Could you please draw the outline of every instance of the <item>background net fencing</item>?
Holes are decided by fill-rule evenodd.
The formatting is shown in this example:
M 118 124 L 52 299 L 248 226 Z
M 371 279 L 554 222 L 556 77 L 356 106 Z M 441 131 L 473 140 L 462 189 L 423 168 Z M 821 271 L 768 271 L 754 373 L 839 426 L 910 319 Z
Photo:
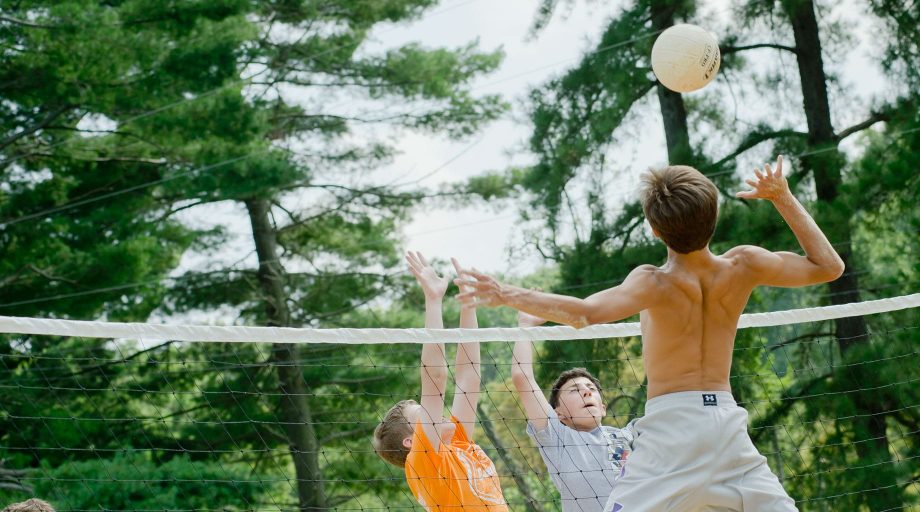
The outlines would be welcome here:
M 187 510 L 420 510 L 406 485 L 403 472 L 378 458 L 369 442 L 374 428 L 395 401 L 418 397 L 420 342 L 448 342 L 448 360 L 452 366 L 455 341 L 483 341 L 478 425 L 472 436 L 496 463 L 505 497 L 513 510 L 559 511 L 559 499 L 531 438 L 510 377 L 513 340 L 534 341 L 537 381 L 546 389 L 560 371 L 577 366 L 589 368 L 601 381 L 609 411 L 604 424 L 622 426 L 644 411 L 645 377 L 635 323 L 597 326 L 577 331 L 564 327 L 426 331 L 422 329 L 293 329 L 171 326 L 1 317 L 0 328 L 6 338 L 0 358 L 0 494 L 7 502 L 33 495 L 52 500 L 60 510 L 163 510 L 168 503 L 184 503 Z M 877 510 L 920 510 L 920 358 L 917 341 L 920 330 L 920 294 L 848 305 L 745 316 L 737 336 L 731 382 L 735 398 L 750 412 L 750 435 L 801 510 L 863 510 L 867 501 Z M 862 317 L 870 334 L 857 338 L 838 338 L 835 323 Z M 298 495 L 311 497 L 311 503 L 298 502 Z

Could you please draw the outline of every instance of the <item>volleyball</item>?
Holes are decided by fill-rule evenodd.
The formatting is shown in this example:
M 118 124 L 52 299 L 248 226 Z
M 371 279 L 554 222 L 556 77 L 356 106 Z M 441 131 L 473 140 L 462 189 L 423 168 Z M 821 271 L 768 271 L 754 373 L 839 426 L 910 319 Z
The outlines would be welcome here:
M 689 24 L 678 24 L 667 29 L 659 35 L 652 48 L 651 59 L 653 72 L 661 83 L 670 90 L 681 93 L 694 91 L 702 88 L 712 80 L 719 70 L 721 57 L 717 38 L 713 33 L 695 25 Z

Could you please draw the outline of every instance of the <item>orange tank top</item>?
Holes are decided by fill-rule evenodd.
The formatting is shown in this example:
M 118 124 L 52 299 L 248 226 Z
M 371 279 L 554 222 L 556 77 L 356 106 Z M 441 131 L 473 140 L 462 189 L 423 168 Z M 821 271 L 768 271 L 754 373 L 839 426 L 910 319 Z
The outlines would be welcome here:
M 406 460 L 405 469 L 407 482 L 416 499 L 429 512 L 507 512 L 508 508 L 503 496 L 494 464 L 481 448 L 470 440 L 462 424 L 453 416 L 451 420 L 457 427 L 449 444 L 440 446 L 440 450 L 435 449 L 425 434 L 421 424 L 417 422 L 414 429 L 412 446 Z

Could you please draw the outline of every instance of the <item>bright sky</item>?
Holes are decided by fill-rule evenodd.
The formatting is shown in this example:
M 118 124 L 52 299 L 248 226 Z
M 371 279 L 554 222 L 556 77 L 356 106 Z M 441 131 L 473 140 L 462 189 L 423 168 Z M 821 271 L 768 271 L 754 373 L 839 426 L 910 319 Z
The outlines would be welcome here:
M 460 46 L 476 39 L 483 50 L 501 48 L 506 56 L 498 71 L 477 81 L 473 92 L 500 94 L 513 105 L 512 113 L 464 142 L 420 135 L 407 136 L 400 144 L 401 154 L 388 171 L 422 176 L 436 169 L 441 169 L 421 183 L 429 186 L 462 180 L 489 170 L 498 170 L 534 162 L 527 149 L 530 127 L 522 101 L 531 89 L 564 72 L 578 63 L 585 52 L 594 48 L 609 19 L 612 4 L 619 5 L 623 2 L 578 2 L 572 9 L 561 6 L 550 24 L 533 38 L 530 31 L 539 1 L 521 1 L 449 0 L 419 21 L 397 30 L 384 27 L 378 39 L 382 47 L 417 41 L 427 46 Z M 533 270 L 542 263 L 533 250 L 511 251 L 523 246 L 517 204 L 485 208 L 478 206 L 465 209 L 427 209 L 419 212 L 406 230 L 407 248 L 442 257 L 455 256 L 464 264 L 486 270 L 522 274 Z M 659 127 L 644 141 L 648 151 L 643 151 L 645 158 L 636 157 L 636 165 L 643 167 L 658 163 L 654 158 L 664 146 L 664 133 Z
M 506 56 L 498 71 L 475 82 L 474 93 L 498 93 L 514 105 L 513 112 L 466 140 L 407 133 L 395 136 L 399 153 L 394 162 L 375 175 L 404 182 L 422 178 L 421 184 L 432 187 L 459 181 L 484 172 L 533 162 L 525 146 L 531 130 L 522 101 L 530 90 L 576 65 L 585 52 L 594 48 L 604 28 L 623 2 L 563 2 L 551 23 L 534 38 L 528 37 L 538 0 L 446 0 L 416 21 L 405 25 L 379 27 L 362 51 L 374 54 L 413 41 L 428 47 L 460 47 L 476 40 L 483 51 L 501 48 Z M 452 207 L 420 209 L 406 228 L 406 248 L 441 258 L 456 256 L 465 264 L 487 271 L 526 274 L 542 264 L 532 250 L 516 251 L 523 245 L 516 206 L 457 209 Z M 831 97 L 846 97 L 847 106 L 832 105 L 839 129 L 863 118 L 873 100 L 887 88 L 876 68 L 880 49 L 870 43 L 873 28 L 852 0 L 834 8 L 833 19 L 846 23 L 858 43 L 856 51 L 840 52 L 826 62 L 827 71 L 837 73 L 840 80 Z M 642 136 L 629 137 L 616 149 L 617 173 L 612 176 L 617 193 L 632 194 L 641 171 L 666 161 L 663 127 L 652 102 L 632 131 Z M 189 212 L 197 222 L 220 217 L 236 238 L 235 249 L 219 255 L 225 263 L 240 260 L 247 268 L 255 265 L 248 219 L 237 205 L 225 204 Z M 750 55 L 755 70 L 795 78 L 795 61 L 788 54 L 778 61 L 774 50 L 760 50 Z M 727 22 L 729 0 L 712 0 L 709 9 L 715 33 Z M 199 268 L 214 258 L 187 255 L 182 268 Z M 740 96 L 757 97 L 756 91 L 732 91 Z M 735 106 L 751 110 L 751 103 L 736 99 Z M 739 162 L 745 168 L 755 164 L 753 160 Z M 787 112 L 796 112 L 800 105 L 791 105 Z M 780 86 L 798 87 L 797 80 Z M 799 102 L 795 89 L 789 96 Z M 769 157 L 755 154 L 750 159 Z M 759 104 L 761 111 L 771 107 Z
M 530 126 L 521 101 L 531 89 L 566 71 L 579 62 L 585 51 L 592 50 L 610 19 L 625 2 L 588 2 L 584 1 L 562 2 L 550 24 L 534 38 L 528 37 L 538 2 L 518 0 L 495 2 L 480 0 L 448 0 L 419 21 L 397 29 L 385 27 L 377 38 L 381 48 L 417 41 L 427 46 L 460 46 L 477 39 L 483 49 L 503 48 L 505 55 L 504 63 L 496 73 L 480 80 L 473 91 L 501 94 L 515 105 L 511 118 L 494 123 L 467 141 L 452 141 L 442 138 L 414 135 L 406 137 L 399 145 L 402 154 L 387 171 L 412 178 L 440 169 L 422 183 L 429 185 L 460 180 L 483 172 L 533 162 L 526 149 Z M 464 263 L 493 271 L 527 273 L 541 263 L 534 251 L 511 251 L 522 246 L 517 212 L 513 209 L 486 209 L 476 207 L 458 211 L 453 209 L 419 211 L 406 231 L 408 248 L 443 257 L 456 256 Z M 619 190 L 629 196 L 636 188 L 638 174 L 650 167 L 667 163 L 663 127 L 654 107 L 636 129 L 643 136 L 626 140 L 616 155 L 625 159 L 626 173 L 617 177 Z M 843 59 L 826 62 L 828 70 L 841 74 L 841 87 L 868 99 L 884 86 L 878 73 L 868 72 L 876 63 L 867 51 L 848 52 Z M 834 19 L 853 25 L 852 35 L 858 40 L 871 41 L 872 26 L 864 22 L 860 9 L 851 2 L 842 2 L 835 11 Z M 728 21 L 730 0 L 709 2 L 715 32 Z M 775 63 L 775 50 L 759 50 L 751 56 Z M 786 54 L 782 73 L 797 73 L 794 59 Z M 864 109 L 854 109 L 856 118 L 835 120 L 841 127 L 862 119 Z M 797 80 L 789 85 L 798 88 Z

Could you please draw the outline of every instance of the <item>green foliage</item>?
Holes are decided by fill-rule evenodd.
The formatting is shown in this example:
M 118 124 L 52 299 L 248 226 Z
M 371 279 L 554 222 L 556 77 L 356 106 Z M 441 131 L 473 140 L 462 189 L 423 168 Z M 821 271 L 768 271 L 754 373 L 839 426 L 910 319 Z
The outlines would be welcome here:
M 588 54 L 576 68 L 531 93 L 531 119 L 534 126 L 530 141 L 531 149 L 540 159 L 525 179 L 524 186 L 536 195 L 534 205 L 542 209 L 550 226 L 555 226 L 562 203 L 563 190 L 583 165 L 596 165 L 598 161 L 591 159 L 615 141 L 614 132 L 625 120 L 630 111 L 654 86 L 648 59 L 653 39 L 636 36 L 650 32 L 646 2 L 637 2 L 628 8 L 608 26 L 594 52 Z
M 752 435 L 803 510 L 875 510 L 880 504 L 911 507 L 917 499 L 909 456 L 919 448 L 912 435 L 919 421 L 909 405 L 918 403 L 910 387 L 911 348 L 903 343 L 911 334 L 895 327 L 916 324 L 916 312 L 871 318 L 868 339 L 849 342 L 852 348 L 842 351 L 832 323 L 738 332 L 732 372 L 732 390 L 751 412 Z M 850 261 L 858 278 L 863 299 L 912 293 L 918 276 L 917 242 L 918 155 L 916 87 L 906 86 L 904 96 L 876 108 L 874 116 L 887 121 L 885 129 L 865 135 L 862 155 L 851 161 L 791 127 L 804 123 L 802 113 L 794 110 L 742 125 L 728 115 L 721 98 L 706 91 L 684 97 L 689 128 L 707 135 L 693 150 L 693 163 L 713 178 L 725 198 L 711 249 L 718 254 L 736 245 L 754 243 L 776 250 L 796 248 L 797 241 L 769 204 L 747 203 L 731 198 L 737 187 L 736 158 L 770 142 L 773 154 L 806 155 L 789 176 L 790 184 L 840 250 L 854 250 Z M 598 185 L 612 179 L 614 172 L 602 156 L 640 111 L 643 88 L 650 79 L 647 58 L 653 38 L 632 42 L 604 56 L 605 43 L 627 40 L 648 31 L 653 16 L 694 12 L 696 2 L 634 2 L 614 16 L 596 50 L 563 76 L 532 92 L 532 148 L 540 159 L 527 175 L 527 199 L 545 218 L 544 254 L 558 263 L 560 281 L 552 289 L 581 297 L 616 284 L 637 264 L 663 262 L 663 246 L 642 233 L 642 211 L 636 203 L 623 205 L 614 215 L 607 210 L 609 191 Z M 599 341 L 545 344 L 538 379 L 547 385 L 561 370 L 583 365 L 598 374 L 606 388 L 614 390 L 616 415 L 640 412 L 644 392 L 638 340 Z M 812 2 L 745 2 L 735 13 L 740 31 L 721 38 L 726 54 L 721 78 L 739 85 L 741 102 L 753 97 L 782 106 L 789 102 L 787 95 L 773 99 L 768 90 L 775 80 L 738 81 L 752 62 L 739 47 L 761 42 L 745 30 L 765 26 L 774 31 L 776 42 L 787 39 L 789 16 Z M 879 1 L 869 6 L 885 28 L 878 40 L 888 46 L 882 69 L 896 82 L 914 84 L 917 32 L 914 10 L 895 2 Z M 819 289 L 802 290 L 762 289 L 752 295 L 748 311 L 780 310 L 831 302 L 835 297 Z M 561 212 L 571 207 L 590 211 L 590 222 L 576 226 L 574 240 L 558 240 Z M 820 41 L 836 40 L 838 28 L 822 10 Z M 542 2 L 536 26 L 544 25 L 559 2 Z M 570 204 L 572 191 L 587 188 L 588 205 Z M 711 160 L 707 153 L 724 152 Z
M 0 36 L 14 51 L 3 53 L 3 104 L 0 109 L 6 136 L 0 147 L 4 180 L 10 184 L 0 202 L 0 217 L 9 222 L 3 229 L 4 294 L 10 304 L 41 296 L 74 296 L 73 300 L 30 302 L 4 312 L 32 315 L 51 311 L 60 316 L 93 317 L 106 310 L 115 318 L 144 319 L 162 299 L 163 288 L 154 283 L 178 264 L 180 255 L 194 242 L 195 232 L 162 215 L 169 207 L 149 185 L 170 175 L 169 161 L 182 153 L 160 150 L 169 140 L 159 141 L 134 119 L 140 113 L 214 87 L 237 74 L 232 63 L 243 40 L 254 34 L 242 15 L 243 2 L 212 2 L 207 6 L 182 3 L 166 10 L 161 2 L 132 1 L 109 6 L 95 2 L 77 0 L 65 2 L 22 2 L 4 13 L 11 17 L 0 29 Z M 102 116 L 117 123 L 118 135 L 95 132 L 79 123 Z M 133 291 L 140 301 L 123 301 L 120 291 L 87 294 L 83 291 L 149 282 Z M 189 66 L 189 61 L 215 61 L 215 66 Z M 107 195 L 124 189 L 132 192 Z
M 102 458 L 77 462 L 68 462 L 56 467 L 45 466 L 35 473 L 42 475 L 35 488 L 36 495 L 45 497 L 60 510 L 98 509 L 119 510 L 219 509 L 228 511 L 252 509 L 280 484 L 251 477 L 247 467 L 240 464 L 228 464 L 217 461 L 192 461 L 185 457 L 174 458 L 160 463 L 141 453 L 129 452 L 109 459 Z M 57 482 L 78 482 L 78 485 L 69 485 L 63 494 Z
M 886 44 L 886 56 L 884 64 L 888 71 L 893 72 L 896 77 L 903 78 L 910 90 L 916 91 L 920 85 L 920 65 L 920 42 L 920 13 L 915 5 L 908 4 L 894 0 L 873 0 L 868 3 L 872 11 L 885 23 L 887 30 L 881 32 L 881 38 Z
M 423 299 L 410 277 L 400 274 L 399 232 L 410 212 L 433 194 L 417 188 L 369 184 L 366 173 L 394 155 L 389 141 L 367 141 L 361 125 L 468 135 L 506 109 L 500 97 L 472 95 L 471 82 L 499 65 L 502 52 L 480 50 L 475 42 L 455 49 L 404 46 L 370 54 L 358 51 L 376 24 L 411 21 L 436 2 L 429 0 L 241 1 L 32 1 L 3 9 L 0 63 L 0 173 L 0 285 L 3 314 L 146 321 L 152 314 L 232 312 L 231 321 L 248 324 L 274 323 L 276 306 L 265 293 L 266 267 L 276 266 L 290 325 L 369 327 L 421 327 Z M 6 467 L 25 469 L 36 489 L 62 509 L 291 508 L 297 498 L 281 406 L 276 347 L 252 344 L 163 344 L 145 347 L 122 341 L 7 335 L 0 344 L 0 457 Z M 752 436 L 806 510 L 864 510 L 890 481 L 911 482 L 918 452 L 914 381 L 916 311 L 869 318 L 870 342 L 842 352 L 829 323 L 738 332 L 731 386 L 752 413 Z M 696 3 L 637 1 L 618 11 L 592 52 L 570 71 L 531 93 L 534 166 L 483 175 L 432 195 L 440 200 L 506 202 L 525 195 L 530 219 L 545 219 L 548 234 L 539 246 L 553 265 L 521 280 L 523 285 L 582 297 L 616 284 L 637 264 L 663 262 L 665 247 L 647 235 L 638 203 L 626 203 L 614 214 L 605 205 L 612 170 L 602 155 L 619 140 L 654 84 L 648 61 L 653 7 L 693 14 Z M 418 345 L 307 345 L 297 352 L 319 451 L 329 508 L 414 507 L 401 473 L 372 452 L 368 436 L 394 401 L 419 395 Z M 848 163 L 838 154 L 817 154 L 840 170 L 838 196 L 832 201 L 815 200 L 815 175 L 799 171 L 790 177 L 797 192 L 831 232 L 852 232 L 852 243 L 864 299 L 909 293 L 920 283 L 918 181 L 920 146 L 916 100 L 909 85 L 905 97 L 883 108 L 887 125 L 862 139 L 863 155 Z M 538 381 L 547 386 L 562 369 L 584 365 L 601 378 L 613 424 L 622 424 L 643 410 L 645 377 L 638 338 L 539 344 Z M 220 228 L 200 229 L 179 222 L 176 212 L 225 200 L 249 215 L 256 200 L 270 204 L 269 231 L 279 249 L 257 268 L 208 267 L 167 280 L 189 249 L 220 255 L 233 242 Z M 496 426 L 497 444 L 474 432 L 503 472 L 498 450 L 509 447 L 537 500 L 557 498 L 527 437 L 508 377 L 509 344 L 484 344 L 485 419 Z M 693 148 L 701 169 L 713 175 L 727 198 L 735 187 L 734 157 L 768 142 L 789 155 L 809 151 L 807 137 L 770 119 L 741 128 L 705 93 L 686 101 L 691 126 L 738 144 L 729 155 L 707 166 L 708 145 Z M 712 247 L 717 253 L 739 243 L 761 243 L 776 250 L 796 247 L 796 241 L 769 205 L 725 199 Z M 897 2 L 872 1 L 869 8 L 885 23 L 886 71 L 912 85 L 916 80 L 916 13 Z M 589 221 L 570 244 L 557 237 L 568 188 L 577 180 L 590 181 Z M 827 303 L 827 293 L 759 289 L 750 300 L 751 312 Z M 329 92 L 355 102 L 385 106 L 392 114 L 327 110 Z M 742 25 L 780 14 L 774 2 L 748 2 L 740 12 Z M 514 326 L 512 311 L 483 309 L 480 326 Z M 920 499 L 914 483 L 893 493 L 907 509 Z M 724 68 L 743 73 L 750 62 L 739 51 L 727 57 Z M 535 26 L 543 25 L 560 2 L 543 1 Z M 859 421 L 873 402 L 881 407 L 881 424 Z M 525 492 L 504 478 L 505 496 L 519 503 Z M 445 324 L 455 325 L 459 306 L 448 300 Z M 861 447 L 880 438 L 888 443 L 867 456 Z M 743 36 L 732 35 L 725 44 L 744 45 Z
M 436 3 L 431 0 L 292 2 L 221 0 L 162 2 L 66 0 L 18 2 L 4 10 L 0 38 L 6 51 L 0 56 L 0 168 L 6 185 L 0 192 L 0 281 L 6 314 L 145 321 L 151 315 L 236 310 L 244 323 L 280 324 L 274 296 L 266 295 L 265 266 L 279 271 L 288 325 L 334 326 L 346 320 L 355 309 L 405 285 L 395 274 L 400 229 L 410 211 L 426 196 L 421 190 L 368 183 L 367 172 L 393 156 L 392 142 L 369 140 L 363 126 L 376 125 L 389 132 L 412 129 L 468 136 L 507 108 L 498 95 L 473 95 L 470 83 L 500 65 L 501 51 L 482 52 L 474 42 L 455 49 L 403 45 L 377 54 L 356 52 L 377 24 L 408 22 Z M 63 476 L 36 490 L 66 496 L 68 508 L 94 508 L 259 508 L 252 503 L 305 503 L 316 497 L 297 495 L 297 486 L 238 489 L 221 485 L 203 489 L 215 475 L 240 481 L 286 478 L 293 474 L 281 413 L 274 354 L 267 346 L 163 346 L 150 350 L 114 342 L 7 337 L 0 346 L 4 370 L 0 384 L 19 393 L 3 407 L 1 440 L 4 458 L 17 468 L 55 467 Z M 299 361 L 310 396 L 306 404 L 321 424 L 314 440 L 331 454 L 364 438 L 375 422 L 349 427 L 341 410 L 369 410 L 382 404 L 361 398 L 382 382 L 379 371 L 354 375 L 349 368 L 378 360 L 408 367 L 418 360 L 385 350 L 341 356 L 341 347 L 304 347 Z M 168 279 L 189 249 L 219 255 L 232 240 L 218 228 L 199 229 L 182 224 L 176 212 L 230 200 L 255 223 L 266 220 L 268 245 L 278 249 L 259 270 L 211 266 Z M 369 493 L 354 481 L 374 455 L 358 449 L 359 465 L 346 464 L 347 454 L 321 459 L 322 471 L 300 478 L 330 481 L 329 503 Z M 315 100 L 332 90 L 368 107 L 365 113 Z M 131 467 L 155 484 L 122 482 Z M 197 482 L 173 484 L 170 479 L 189 476 L 198 471 Z M 81 483 L 87 472 L 114 476 Z M 381 117 L 376 111 L 396 104 L 398 112 Z M 242 414 L 252 422 L 222 422 Z M 259 213 L 254 206 L 265 204 L 272 211 Z M 403 395 L 397 383 L 386 389 Z

